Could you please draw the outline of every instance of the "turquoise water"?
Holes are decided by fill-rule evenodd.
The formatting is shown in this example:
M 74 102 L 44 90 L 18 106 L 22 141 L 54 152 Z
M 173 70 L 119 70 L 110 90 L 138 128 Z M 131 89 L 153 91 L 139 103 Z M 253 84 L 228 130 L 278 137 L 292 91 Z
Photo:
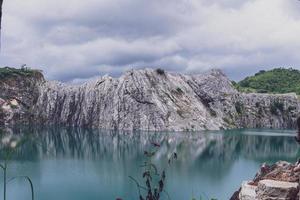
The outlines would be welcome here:
M 119 197 L 125 200 L 139 199 L 136 186 L 128 177 L 132 176 L 142 183 L 142 165 L 145 159 L 144 151 L 151 149 L 151 142 L 162 144 L 153 160 L 158 169 L 167 169 L 167 175 L 166 189 L 172 200 L 189 200 L 193 197 L 211 197 L 227 200 L 239 186 L 243 180 L 252 179 L 262 162 L 272 163 L 278 160 L 296 161 L 299 154 L 299 148 L 293 138 L 295 131 L 255 130 L 243 130 L 188 133 L 153 133 L 135 132 L 131 133 L 81 129 L 50 128 L 28 129 L 23 128 L 1 133 L 1 141 L 8 135 L 22 139 L 24 143 L 16 149 L 9 163 L 8 176 L 27 175 L 33 180 L 37 200 L 113 200 Z M 17 180 L 8 184 L 8 200 L 30 200 L 30 189 L 25 181 Z M 170 167 L 167 163 L 168 157 L 174 152 L 178 153 L 178 158 Z M 3 185 L 1 173 L 0 178 L 1 189 Z M 4 191 L 0 190 L 0 200 Z M 3 148 L 0 155 L 3 160 Z

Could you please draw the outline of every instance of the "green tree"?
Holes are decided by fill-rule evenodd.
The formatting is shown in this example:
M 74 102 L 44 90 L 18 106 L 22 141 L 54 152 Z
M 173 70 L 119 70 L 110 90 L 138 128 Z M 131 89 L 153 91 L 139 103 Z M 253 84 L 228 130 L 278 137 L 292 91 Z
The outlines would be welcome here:
M 261 70 L 253 76 L 246 77 L 245 79 L 235 84 L 235 86 L 239 91 L 243 92 L 247 92 L 270 93 L 289 93 L 293 92 L 298 94 L 299 96 L 300 92 L 300 71 L 292 68 L 277 68 L 267 71 Z

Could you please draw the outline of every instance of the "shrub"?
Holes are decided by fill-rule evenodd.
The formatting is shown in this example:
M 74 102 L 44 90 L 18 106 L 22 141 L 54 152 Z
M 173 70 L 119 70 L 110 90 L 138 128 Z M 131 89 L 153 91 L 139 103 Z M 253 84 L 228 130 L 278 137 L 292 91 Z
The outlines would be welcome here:
M 155 156 L 161 146 L 161 144 L 153 142 L 151 142 L 153 149 L 149 151 L 144 151 L 144 156 L 145 154 L 146 159 L 144 163 L 141 167 L 144 169 L 142 173 L 142 177 L 144 181 L 144 185 L 141 185 L 134 177 L 130 176 L 128 177 L 136 184 L 137 188 L 139 197 L 140 200 L 158 200 L 163 199 L 162 196 L 163 192 L 170 200 L 169 194 L 165 191 L 166 181 L 166 169 L 160 171 L 156 165 L 152 162 L 153 157 Z M 168 160 L 168 165 L 169 165 L 176 160 L 177 160 L 177 153 L 173 152 Z M 121 198 L 117 198 L 116 200 L 121 200 Z
M 216 111 L 215 111 L 212 109 L 209 110 L 209 111 L 211 115 L 211 116 L 216 117 L 217 115 Z
M 10 105 L 12 109 L 17 109 L 19 107 L 17 106 L 12 104 Z
M 177 87 L 176 90 L 178 94 L 183 94 L 183 90 L 181 88 Z
M 284 104 L 282 102 L 278 101 L 273 101 L 270 106 L 270 110 L 272 114 L 277 115 L 279 114 L 278 111 L 283 112 L 284 110 Z
M 155 70 L 157 71 L 156 72 L 160 75 L 165 75 L 165 71 L 163 69 L 159 68 Z
M 242 114 L 242 113 L 244 109 L 244 105 L 240 102 L 236 102 L 235 104 L 235 108 L 237 112 L 237 113 Z
M 290 112 L 297 109 L 295 106 L 289 106 L 288 109 L 289 113 Z

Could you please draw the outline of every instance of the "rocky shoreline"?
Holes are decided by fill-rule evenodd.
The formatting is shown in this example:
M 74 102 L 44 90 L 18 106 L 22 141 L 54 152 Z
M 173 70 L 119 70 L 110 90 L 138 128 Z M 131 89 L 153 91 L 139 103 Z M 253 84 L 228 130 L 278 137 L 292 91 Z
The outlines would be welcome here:
M 300 196 L 299 184 L 300 170 L 300 161 L 294 164 L 283 161 L 280 161 L 273 165 L 263 164 L 253 180 L 243 182 L 240 189 L 234 193 L 230 200 L 270 200 L 274 199 L 279 200 L 299 200 Z

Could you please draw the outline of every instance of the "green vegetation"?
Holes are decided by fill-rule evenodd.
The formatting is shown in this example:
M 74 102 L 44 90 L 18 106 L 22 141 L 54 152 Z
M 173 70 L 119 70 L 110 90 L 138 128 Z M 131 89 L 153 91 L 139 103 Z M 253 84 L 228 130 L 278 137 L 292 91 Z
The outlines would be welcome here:
M 249 93 L 249 92 L 266 93 L 289 93 L 294 92 L 300 95 L 300 71 L 295 69 L 289 68 L 290 69 L 281 68 L 278 68 L 268 71 L 262 70 L 257 73 L 253 76 L 250 76 L 241 81 L 237 83 L 233 82 L 233 84 L 236 88 L 238 91 Z
M 283 103 L 278 101 L 273 101 L 275 102 L 272 102 L 270 106 L 270 110 L 272 114 L 277 115 L 280 113 L 278 112 L 283 112 L 284 110 L 284 105 Z
M 184 93 L 182 89 L 179 87 L 177 87 L 176 90 L 178 94 L 183 94 Z
M 23 179 L 28 182 L 29 186 L 30 186 L 31 196 L 31 200 L 34 200 L 34 188 L 32 180 L 27 176 L 20 176 L 8 177 L 8 169 L 9 171 L 8 165 L 11 158 L 13 154 L 17 149 L 19 147 L 26 142 L 26 138 L 24 139 L 15 136 L 13 137 L 9 135 L 6 135 L 1 129 L 0 134 L 1 143 L 0 145 L 1 149 L 0 150 L 0 156 L 2 159 L 2 163 L 0 163 L 0 171 L 2 168 L 3 174 L 3 199 L 6 200 L 7 198 L 7 184 L 18 179 Z
M 235 108 L 238 114 L 242 114 L 244 109 L 244 105 L 240 102 L 236 102 L 235 104 Z
M 165 71 L 163 69 L 159 68 L 155 70 L 157 71 L 156 72 L 160 75 L 165 75 Z
M 37 74 L 37 73 L 41 73 L 41 71 L 37 70 L 30 69 L 25 67 L 23 67 L 20 69 L 8 67 L 3 67 L 5 68 L 0 68 L 0 79 L 9 77 L 14 76 L 33 76 Z
M 131 176 L 128 177 L 136 184 L 138 192 L 139 198 L 139 200 L 158 200 L 162 199 L 162 195 L 165 194 L 166 198 L 170 200 L 170 198 L 169 194 L 165 191 L 166 181 L 166 169 L 159 171 L 157 167 L 153 162 L 153 159 L 159 150 L 161 146 L 161 144 L 153 142 L 151 144 L 153 148 L 153 150 L 148 151 L 144 151 L 144 154 L 146 158 L 146 160 L 142 166 L 140 166 L 144 169 L 142 175 L 142 176 L 146 184 L 142 185 L 136 180 L 136 179 Z M 168 160 L 168 166 L 177 159 L 177 154 L 175 151 Z M 122 200 L 122 198 L 118 198 L 115 200 Z
M 19 107 L 17 106 L 12 104 L 10 105 L 12 109 L 17 109 Z

